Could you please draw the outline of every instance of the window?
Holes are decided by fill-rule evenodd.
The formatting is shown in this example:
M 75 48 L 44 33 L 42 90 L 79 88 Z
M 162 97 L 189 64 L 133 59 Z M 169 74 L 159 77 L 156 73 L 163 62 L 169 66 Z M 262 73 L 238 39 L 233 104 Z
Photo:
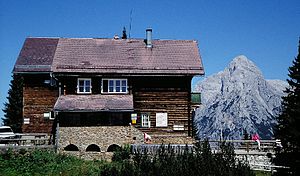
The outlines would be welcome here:
M 91 93 L 91 79 L 85 78 L 78 78 L 77 91 L 77 93 Z
M 145 127 L 150 128 L 150 114 L 148 113 L 142 113 L 141 115 L 142 127 Z
M 127 79 L 102 79 L 102 93 L 127 93 Z

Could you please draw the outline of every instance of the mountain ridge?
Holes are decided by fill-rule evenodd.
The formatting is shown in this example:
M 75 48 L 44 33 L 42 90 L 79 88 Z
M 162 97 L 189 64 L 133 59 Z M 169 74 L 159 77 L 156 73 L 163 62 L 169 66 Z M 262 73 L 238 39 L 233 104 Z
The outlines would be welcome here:
M 222 133 L 226 139 L 242 139 L 244 129 L 250 134 L 257 133 L 264 139 L 270 139 L 273 135 L 272 127 L 277 123 L 275 118 L 281 110 L 281 98 L 284 94 L 282 89 L 287 86 L 286 82 L 278 80 L 265 80 L 261 71 L 255 64 L 244 55 L 241 55 L 234 58 L 224 70 L 217 73 L 206 78 L 195 86 L 195 91 L 200 91 L 202 95 L 202 105 L 196 111 L 195 123 L 197 124 L 200 139 L 201 138 L 219 139 Z

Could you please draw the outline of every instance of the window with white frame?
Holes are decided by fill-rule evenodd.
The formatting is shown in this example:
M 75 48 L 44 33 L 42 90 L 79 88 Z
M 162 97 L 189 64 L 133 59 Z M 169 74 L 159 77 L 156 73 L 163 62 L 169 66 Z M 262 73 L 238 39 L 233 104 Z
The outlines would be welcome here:
M 150 114 L 148 113 L 142 113 L 141 116 L 141 126 L 144 127 L 150 128 Z
M 102 93 L 127 93 L 127 79 L 102 79 Z
M 91 79 L 89 78 L 78 78 L 77 89 L 77 93 L 91 93 Z

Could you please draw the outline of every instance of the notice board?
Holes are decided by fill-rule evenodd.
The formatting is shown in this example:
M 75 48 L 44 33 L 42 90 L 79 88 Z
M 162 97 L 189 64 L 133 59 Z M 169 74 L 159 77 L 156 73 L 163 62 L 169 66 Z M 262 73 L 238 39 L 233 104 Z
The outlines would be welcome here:
M 167 113 L 156 113 L 156 127 L 167 127 L 168 125 L 168 118 Z

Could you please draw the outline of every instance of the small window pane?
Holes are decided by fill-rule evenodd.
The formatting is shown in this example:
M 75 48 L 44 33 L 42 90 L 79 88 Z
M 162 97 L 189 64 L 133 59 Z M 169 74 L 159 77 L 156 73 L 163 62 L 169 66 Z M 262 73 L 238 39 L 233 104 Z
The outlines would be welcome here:
M 114 81 L 113 80 L 109 80 L 109 92 L 114 92 Z
M 120 86 L 120 80 L 116 80 L 116 86 Z
M 126 80 L 122 80 L 122 86 L 127 86 L 126 82 L 128 82 Z
M 113 87 L 109 87 L 109 92 L 113 92 Z
M 122 92 L 127 92 L 127 81 L 126 80 L 122 80 Z
M 90 86 L 90 80 L 85 80 L 85 86 Z
M 114 81 L 113 80 L 109 80 L 109 86 L 113 86 L 112 87 L 114 86 Z
M 84 87 L 79 87 L 79 92 L 84 92 Z
M 84 80 L 79 80 L 79 86 L 84 86 Z
M 121 87 L 120 89 L 120 82 L 121 84 L 120 80 L 116 80 L 116 92 L 120 92 Z
M 86 91 L 85 89 L 86 92 L 90 92 L 90 87 L 86 87 Z

